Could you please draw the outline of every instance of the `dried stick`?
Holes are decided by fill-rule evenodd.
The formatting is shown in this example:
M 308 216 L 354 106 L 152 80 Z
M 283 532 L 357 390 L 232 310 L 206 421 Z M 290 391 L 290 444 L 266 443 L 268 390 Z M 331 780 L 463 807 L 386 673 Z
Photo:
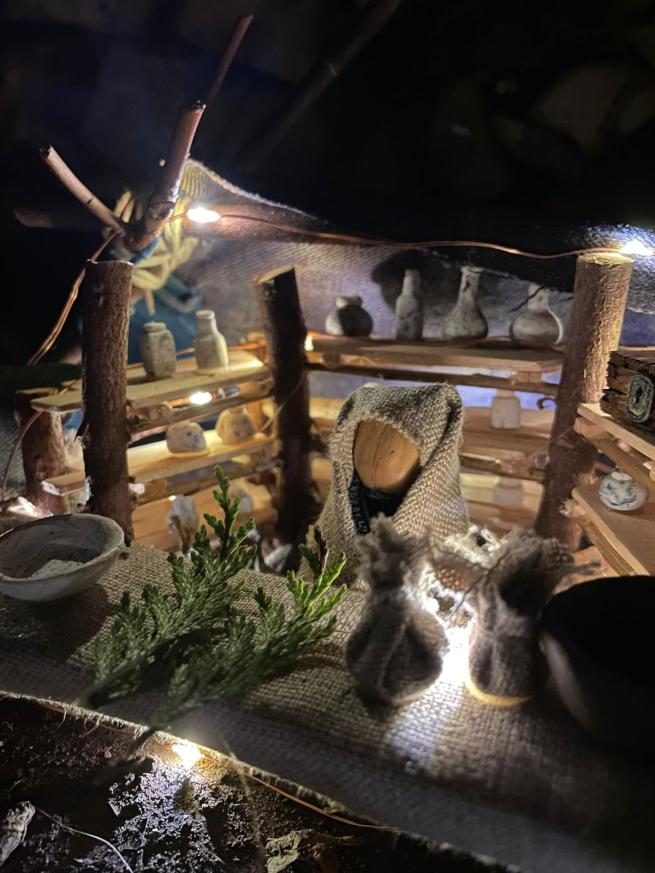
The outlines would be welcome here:
M 135 251 L 140 251 L 150 244 L 158 234 L 166 220 L 172 215 L 178 195 L 183 172 L 199 124 L 208 102 L 217 96 L 253 17 L 252 15 L 238 19 L 234 28 L 225 53 L 222 58 L 216 76 L 208 94 L 207 101 L 195 100 L 189 105 L 181 108 L 164 166 L 158 182 L 148 200 L 143 218 L 129 230 L 129 243 Z
M 285 136 L 298 119 L 309 107 L 313 105 L 339 75 L 344 66 L 354 58 L 361 50 L 385 25 L 401 4 L 403 0 L 373 0 L 366 9 L 359 25 L 348 39 L 328 56 L 321 58 L 305 78 L 296 94 L 294 94 L 279 114 L 261 129 L 255 135 L 246 146 L 241 157 L 241 162 L 246 169 L 252 171 L 262 162 Z
M 114 519 L 123 528 L 128 544 L 132 537 L 132 510 L 126 453 L 129 437 L 126 415 L 126 383 L 128 317 L 133 265 L 123 261 L 106 261 L 96 263 L 88 262 L 82 287 L 83 317 L 82 375 L 84 430 L 82 435 L 85 467 L 90 485 L 89 511 Z
M 53 147 L 49 145 L 39 149 L 41 157 L 48 168 L 76 199 L 82 204 L 106 226 L 110 227 L 117 233 L 122 235 L 125 231 L 125 226 L 116 216 L 109 207 L 96 197 L 90 190 L 73 172 Z
M 238 19 L 234 27 L 227 46 L 222 58 L 215 78 L 206 98 L 205 103 L 209 106 L 220 92 L 225 78 L 245 36 L 254 18 L 254 14 L 249 14 Z

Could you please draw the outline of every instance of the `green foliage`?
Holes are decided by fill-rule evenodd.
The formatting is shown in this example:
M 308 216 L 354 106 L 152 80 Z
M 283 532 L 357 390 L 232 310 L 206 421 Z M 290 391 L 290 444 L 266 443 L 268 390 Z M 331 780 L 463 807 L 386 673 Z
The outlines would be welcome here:
M 179 714 L 207 700 L 239 696 L 280 675 L 293 670 L 299 660 L 333 632 L 336 620 L 333 611 L 346 589 L 333 587 L 345 564 L 343 556 L 331 563 L 307 549 L 302 550 L 313 577 L 309 582 L 292 571 L 287 575 L 288 604 L 267 595 L 261 587 L 254 595 L 254 610 L 236 606 L 244 584 L 237 578 L 240 571 L 252 565 L 258 546 L 247 538 L 254 527 L 253 519 L 235 529 L 241 501 L 230 498 L 228 481 L 218 466 L 215 473 L 220 487 L 213 494 L 224 515 L 224 521 L 205 514 L 205 519 L 220 543 L 213 549 L 205 526 L 197 533 L 190 562 L 171 554 L 170 558 L 174 593 L 164 593 L 152 585 L 145 585 L 138 603 L 133 604 L 127 592 L 123 594 L 109 632 L 99 640 L 96 651 L 96 683 L 84 702 L 95 707 L 147 690 L 165 691 L 166 701 L 158 722 L 168 724 Z

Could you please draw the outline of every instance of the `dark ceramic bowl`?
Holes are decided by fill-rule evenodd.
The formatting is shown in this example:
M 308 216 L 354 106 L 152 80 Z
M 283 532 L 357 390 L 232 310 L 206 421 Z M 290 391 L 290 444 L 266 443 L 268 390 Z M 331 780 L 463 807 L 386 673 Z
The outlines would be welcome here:
M 655 733 L 655 577 L 630 576 L 599 579 L 579 584 L 556 596 L 547 604 L 542 617 L 542 643 L 558 692 L 569 711 L 582 726 L 600 738 L 635 750 L 638 744 L 651 750 Z

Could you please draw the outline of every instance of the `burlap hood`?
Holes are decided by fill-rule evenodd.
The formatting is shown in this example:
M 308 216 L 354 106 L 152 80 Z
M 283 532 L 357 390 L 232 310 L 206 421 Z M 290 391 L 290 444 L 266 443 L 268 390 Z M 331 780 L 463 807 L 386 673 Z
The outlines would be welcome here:
M 402 534 L 419 536 L 429 529 L 438 543 L 451 534 L 467 531 L 468 525 L 467 511 L 460 491 L 459 470 L 459 456 L 463 419 L 462 401 L 456 390 L 447 384 L 436 384 L 417 387 L 363 386 L 352 393 L 341 408 L 330 441 L 329 451 L 332 464 L 332 483 L 330 492 L 317 525 L 327 546 L 332 553 L 345 552 L 347 560 L 344 580 L 351 583 L 355 577 L 359 560 L 356 529 L 348 491 L 354 476 L 353 449 L 358 426 L 363 420 L 375 419 L 391 425 L 417 446 L 420 454 L 421 471 L 392 517 L 395 529 Z

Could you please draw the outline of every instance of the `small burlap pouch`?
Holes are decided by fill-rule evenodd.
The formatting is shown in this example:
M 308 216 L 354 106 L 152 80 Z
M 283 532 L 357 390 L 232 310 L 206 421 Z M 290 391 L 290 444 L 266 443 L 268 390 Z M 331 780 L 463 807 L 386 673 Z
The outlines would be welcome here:
M 408 490 L 392 517 L 395 529 L 402 535 L 420 537 L 429 530 L 438 543 L 453 533 L 466 532 L 468 525 L 466 506 L 461 494 L 459 476 L 459 450 L 462 432 L 463 414 L 462 401 L 455 389 L 445 383 L 417 387 L 364 386 L 352 393 L 342 406 L 330 439 L 329 451 L 332 464 L 332 478 L 331 489 L 317 524 L 325 544 L 332 554 L 344 553 L 347 561 L 342 581 L 350 584 L 355 580 L 359 561 L 358 539 L 351 489 L 354 475 L 353 450 L 357 428 L 363 420 L 376 420 L 385 422 L 398 430 L 419 449 L 421 469 L 418 476 Z M 307 543 L 314 545 L 311 531 Z
M 369 586 L 369 593 L 359 623 L 348 640 L 346 654 L 348 668 L 362 697 L 376 703 L 399 705 L 415 698 L 435 681 L 441 671 L 443 657 L 448 647 L 446 635 L 439 620 L 428 607 L 429 600 L 421 586 L 422 569 L 425 563 L 425 544 L 417 539 L 398 535 L 390 519 L 380 516 L 371 522 L 371 533 L 360 539 L 359 546 L 362 558 L 360 573 Z
M 565 576 L 573 572 L 585 571 L 589 568 L 576 566 L 571 555 L 554 539 L 543 540 L 532 532 L 517 529 L 498 542 L 496 547 L 487 552 L 471 550 L 470 537 L 465 548 L 455 548 L 456 555 L 445 553 L 432 557 L 436 574 L 442 560 L 447 566 L 459 560 L 468 567 L 469 577 L 475 580 L 472 586 L 470 600 L 476 617 L 469 637 L 469 675 L 467 687 L 474 696 L 486 703 L 504 706 L 522 703 L 539 691 L 547 677 L 546 663 L 539 646 L 537 624 L 541 610 L 557 584 Z M 445 548 L 453 547 L 452 539 Z

